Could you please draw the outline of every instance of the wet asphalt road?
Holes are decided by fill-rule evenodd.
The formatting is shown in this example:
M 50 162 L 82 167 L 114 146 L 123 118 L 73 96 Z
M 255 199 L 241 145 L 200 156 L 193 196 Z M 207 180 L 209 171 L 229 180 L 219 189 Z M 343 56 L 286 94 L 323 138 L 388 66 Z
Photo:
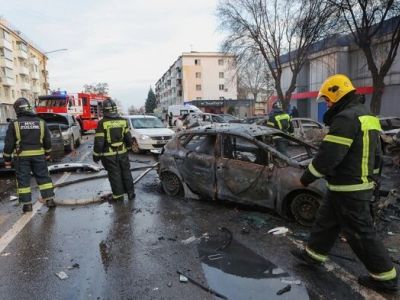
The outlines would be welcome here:
M 39 211 L 2 252 L 0 258 L 0 299 L 219 299 L 215 295 L 190 282 L 179 282 L 178 270 L 202 285 L 211 288 L 221 295 L 231 299 L 362 299 L 362 294 L 336 271 L 311 271 L 298 264 L 289 254 L 289 250 L 295 248 L 294 236 L 271 236 L 266 231 L 277 226 L 288 226 L 300 240 L 307 233 L 306 229 L 267 212 L 257 212 L 247 208 L 169 197 L 162 193 L 156 172 L 152 171 L 136 185 L 136 199 L 132 201 L 99 203 L 83 206 L 59 206 L 54 211 L 42 206 Z M 6 176 L 0 180 L 2 199 L 0 203 L 0 236 L 4 235 L 21 216 L 20 208 L 8 199 L 14 187 Z M 108 188 L 107 181 L 103 180 L 57 191 L 57 197 L 86 197 Z M 334 262 L 347 272 L 356 276 L 364 272 L 360 263 L 333 258 Z M 77 161 L 91 150 L 91 137 L 71 157 L 66 157 L 65 161 Z M 131 155 L 132 166 L 140 166 L 153 163 L 152 155 Z M 346 243 L 338 243 L 334 253 L 354 258 Z M 52 176 L 54 181 L 71 180 L 85 174 L 71 174 L 67 179 L 65 174 L 57 174 Z M 301 285 L 291 284 L 291 290 L 279 296 L 275 294 L 294 280 L 301 280 Z M 68 277 L 62 281 L 54 274 L 64 271 Z M 90 162 L 91 154 L 84 161 Z M 133 172 L 135 178 L 141 172 Z

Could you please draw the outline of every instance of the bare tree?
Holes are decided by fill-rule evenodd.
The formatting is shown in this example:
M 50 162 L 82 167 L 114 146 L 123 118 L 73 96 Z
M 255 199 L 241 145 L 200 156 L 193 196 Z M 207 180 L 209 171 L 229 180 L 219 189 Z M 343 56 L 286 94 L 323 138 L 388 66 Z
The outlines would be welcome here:
M 370 107 L 372 112 L 376 114 L 380 113 L 382 98 L 385 86 L 384 79 L 391 67 L 397 54 L 400 41 L 400 0 L 329 0 L 339 8 L 347 26 L 351 32 L 355 43 L 359 46 L 365 56 L 369 71 L 371 72 L 373 84 L 373 93 Z
M 257 56 L 251 56 L 245 60 L 238 64 L 237 70 L 238 86 L 240 97 L 238 98 L 247 98 L 249 93 L 251 93 L 255 101 L 261 93 L 266 94 L 270 93 L 273 88 L 273 82 L 269 71 L 264 62 L 264 59 L 259 55 Z
M 227 35 L 223 44 L 223 49 L 228 52 L 232 52 L 236 54 L 239 60 L 244 56 L 254 53 L 262 56 L 274 81 L 277 96 L 282 102 L 285 109 L 289 106 L 291 96 L 296 87 L 297 76 L 306 61 L 311 45 L 328 32 L 327 26 L 331 16 L 334 11 L 332 5 L 326 1 L 310 0 L 220 0 L 217 10 L 220 22 L 220 27 Z M 287 65 L 290 69 L 291 78 L 285 92 L 282 77 L 284 69 Z
M 102 95 L 108 95 L 108 92 L 109 88 L 108 83 L 94 83 L 92 84 L 85 84 L 84 87 L 84 91 L 87 93 L 92 93 Z

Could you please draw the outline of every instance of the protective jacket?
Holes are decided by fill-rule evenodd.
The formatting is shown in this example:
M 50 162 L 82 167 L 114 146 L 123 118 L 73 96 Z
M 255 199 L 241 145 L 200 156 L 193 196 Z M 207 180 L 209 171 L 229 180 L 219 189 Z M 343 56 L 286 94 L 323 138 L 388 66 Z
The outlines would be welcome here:
M 13 153 L 19 157 L 27 157 L 43 155 L 49 155 L 51 151 L 51 137 L 50 132 L 44 120 L 41 119 L 32 113 L 26 112 L 27 113 L 19 114 L 17 120 L 10 122 L 6 135 L 3 155 L 6 162 L 11 162 Z
M 132 138 L 129 130 L 128 121 L 122 117 L 117 116 L 113 117 L 105 117 L 99 121 L 95 136 L 93 157 L 94 161 L 98 161 L 101 156 L 110 156 L 118 154 L 126 153 L 128 148 L 130 148 L 132 142 Z
M 269 116 L 269 118 L 267 124 L 269 126 L 280 130 L 286 133 L 293 133 L 294 131 L 291 121 L 291 118 L 289 114 L 285 113 L 281 110 L 273 110 Z
M 323 140 L 318 152 L 301 179 L 302 183 L 306 185 L 319 178 L 325 177 L 328 182 L 328 189 L 335 192 L 347 192 L 370 191 L 374 188 L 374 174 L 379 174 L 381 158 L 381 151 L 379 133 L 381 129 L 380 122 L 376 117 L 372 116 L 366 107 L 362 104 L 354 93 L 350 93 L 331 107 L 324 116 L 324 121 L 330 128 L 328 133 Z M 366 199 L 370 199 L 369 194 Z

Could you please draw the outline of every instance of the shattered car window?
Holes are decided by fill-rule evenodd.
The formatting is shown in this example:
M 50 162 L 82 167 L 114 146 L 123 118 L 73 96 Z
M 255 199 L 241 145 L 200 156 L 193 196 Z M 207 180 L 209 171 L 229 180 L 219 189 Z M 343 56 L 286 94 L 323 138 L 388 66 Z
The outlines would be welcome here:
M 231 135 L 224 135 L 223 140 L 223 157 L 227 158 L 249 162 L 259 164 L 263 164 L 263 158 L 262 151 L 256 144 L 252 143 L 244 138 Z
M 300 162 L 311 159 L 317 153 L 317 149 L 314 148 L 309 145 L 301 143 L 300 141 L 294 138 L 290 139 L 284 135 L 280 133 L 276 133 L 272 135 L 264 135 L 256 136 L 256 139 L 270 146 L 271 146 L 277 150 L 277 142 L 279 139 L 283 139 L 287 141 L 286 146 L 287 144 L 287 151 L 286 156 L 298 162 Z
M 194 135 L 190 140 L 185 146 L 187 150 L 210 155 L 214 154 L 214 147 L 216 139 L 216 135 Z

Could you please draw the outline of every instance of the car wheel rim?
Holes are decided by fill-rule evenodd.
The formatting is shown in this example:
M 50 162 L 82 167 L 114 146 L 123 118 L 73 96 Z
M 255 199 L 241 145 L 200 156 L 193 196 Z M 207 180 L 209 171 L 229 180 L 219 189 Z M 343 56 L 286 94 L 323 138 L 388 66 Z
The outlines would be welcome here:
M 140 151 L 139 148 L 139 147 L 136 141 L 133 141 L 132 146 L 132 150 L 134 153 L 138 153 Z
M 178 192 L 180 188 L 180 181 L 178 177 L 176 175 L 172 174 L 165 174 L 163 179 L 164 184 L 164 188 L 165 188 L 167 193 L 169 193 L 174 194 Z
M 316 199 L 313 196 L 309 195 L 305 195 L 301 197 L 301 201 L 299 201 L 299 204 L 297 208 L 299 213 L 299 215 L 303 220 L 307 222 L 311 222 L 314 220 L 316 212 L 318 208 L 318 203 Z

